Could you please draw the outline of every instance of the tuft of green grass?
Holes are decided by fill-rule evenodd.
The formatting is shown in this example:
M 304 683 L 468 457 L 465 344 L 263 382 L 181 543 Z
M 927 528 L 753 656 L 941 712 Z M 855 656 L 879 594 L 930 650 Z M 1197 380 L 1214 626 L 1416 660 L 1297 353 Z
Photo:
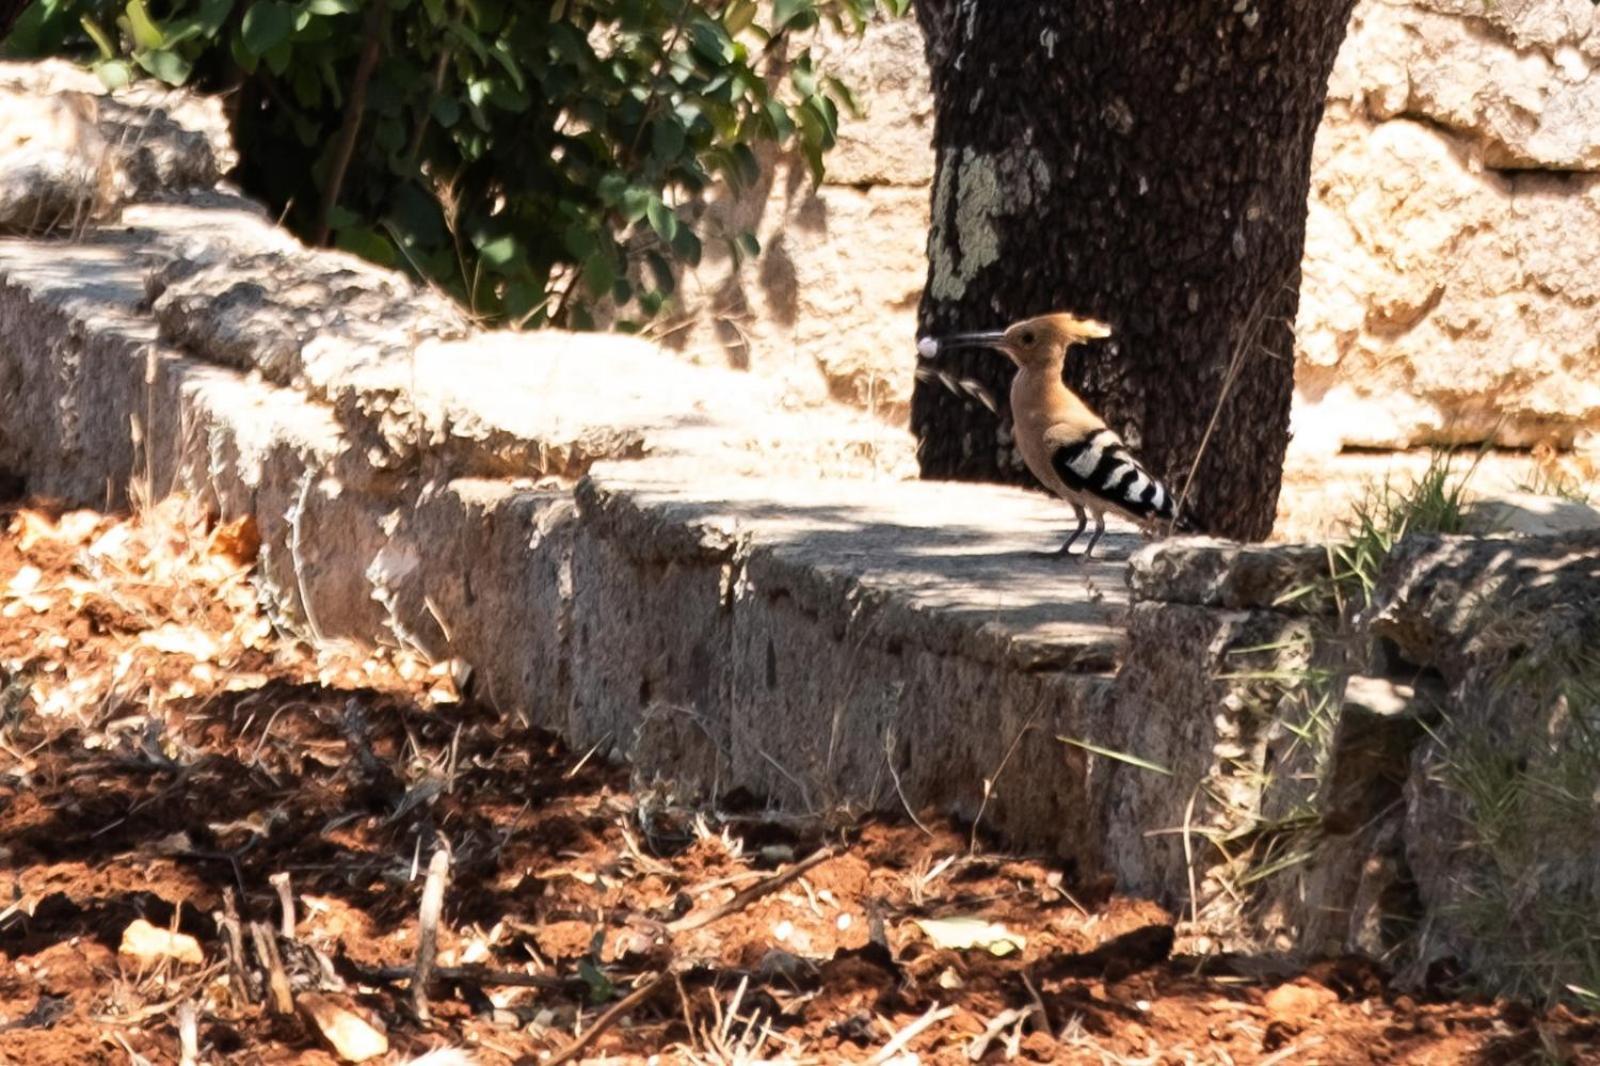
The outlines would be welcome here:
M 1463 471 L 1456 465 L 1461 453 L 1451 448 L 1432 449 L 1426 470 L 1409 483 L 1397 486 L 1389 480 L 1370 488 L 1365 498 L 1356 505 L 1349 526 L 1348 540 L 1330 549 L 1330 567 L 1334 596 L 1341 606 L 1358 592 L 1363 603 L 1370 603 L 1379 572 L 1394 547 L 1407 535 L 1456 534 L 1466 530 L 1467 485 L 1485 453 L 1480 450 Z

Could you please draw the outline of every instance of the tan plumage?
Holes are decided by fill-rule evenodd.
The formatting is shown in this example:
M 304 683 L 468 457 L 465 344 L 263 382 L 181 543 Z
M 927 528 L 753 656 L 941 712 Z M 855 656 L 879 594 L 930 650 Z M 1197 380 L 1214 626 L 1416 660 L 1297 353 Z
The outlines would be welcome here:
M 1009 357 L 1018 367 L 1010 392 L 1016 444 L 1028 468 L 1044 486 L 1073 505 L 1079 526 L 1056 553 L 1064 556 L 1086 527 L 1088 514 L 1092 513 L 1097 527 L 1082 555 L 1088 558 L 1104 532 L 1104 513 L 1117 513 L 1139 525 L 1148 535 L 1162 528 L 1188 528 L 1168 490 L 1145 470 L 1106 423 L 1061 381 L 1067 349 L 1080 342 L 1111 335 L 1106 324 L 1064 313 L 1054 313 L 1023 320 L 1003 331 L 961 334 L 918 341 L 919 353 L 930 359 L 953 347 L 992 347 Z

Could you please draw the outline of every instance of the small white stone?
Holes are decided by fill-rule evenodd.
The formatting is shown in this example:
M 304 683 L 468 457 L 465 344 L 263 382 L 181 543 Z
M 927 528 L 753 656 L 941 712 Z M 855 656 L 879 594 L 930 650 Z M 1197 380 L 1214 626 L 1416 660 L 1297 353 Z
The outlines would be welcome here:
M 930 359 L 935 357 L 938 352 L 938 340 L 932 337 L 924 337 L 917 340 L 917 351 L 920 357 Z

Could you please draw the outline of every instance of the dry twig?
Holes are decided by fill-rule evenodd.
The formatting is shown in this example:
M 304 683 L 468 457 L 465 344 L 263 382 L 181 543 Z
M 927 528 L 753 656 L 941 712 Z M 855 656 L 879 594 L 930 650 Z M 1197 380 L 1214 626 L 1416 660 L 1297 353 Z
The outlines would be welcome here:
M 195 1006 L 192 1001 L 187 1000 L 178 1006 L 176 1014 L 177 1027 L 180 1043 L 180 1066 L 197 1066 L 199 1060 L 198 1041 L 198 1018 Z
M 954 1008 L 940 1007 L 936 1002 L 928 1011 L 895 1034 L 883 1047 L 866 1061 L 867 1066 L 880 1066 L 892 1059 L 923 1031 L 940 1021 L 951 1017 L 954 1013 Z
M 234 890 L 230 885 L 222 889 L 223 909 L 213 914 L 214 920 L 224 930 L 229 976 L 241 1004 L 249 1005 L 254 1002 L 251 986 L 247 975 L 242 926 L 237 908 Z
M 560 1052 L 544 1062 L 544 1066 L 556 1066 L 573 1061 L 579 1056 L 605 1032 L 617 1023 L 621 1018 L 644 1002 L 659 988 L 663 985 L 669 975 L 662 972 L 606 1010 L 592 1026 Z
M 259 922 L 251 922 L 250 929 L 258 959 L 268 975 L 269 1005 L 274 1013 L 282 1015 L 292 1015 L 294 1011 L 293 993 L 277 947 L 274 934 L 268 926 Z
M 814 867 L 835 856 L 832 847 L 823 847 L 805 859 L 772 876 L 739 891 L 726 903 L 708 910 L 692 912 L 666 925 L 669 933 L 676 934 L 702 928 L 741 910 L 796 879 Z
M 451 857 L 448 843 L 441 838 L 440 843 L 430 860 L 420 906 L 418 951 L 414 978 L 411 988 L 414 1009 L 419 1019 L 427 1021 L 431 1018 L 426 989 L 432 977 L 437 951 L 437 931 L 450 869 Z
M 288 940 L 295 940 L 296 925 L 295 908 L 290 876 L 287 872 L 279 872 L 269 875 L 269 883 L 278 895 L 281 911 L 281 935 Z

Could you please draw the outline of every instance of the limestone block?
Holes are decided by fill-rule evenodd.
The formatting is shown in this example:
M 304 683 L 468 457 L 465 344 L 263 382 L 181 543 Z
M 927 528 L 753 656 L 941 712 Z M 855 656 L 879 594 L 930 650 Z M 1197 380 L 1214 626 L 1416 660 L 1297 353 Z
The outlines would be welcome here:
M 0 153 L 7 161 L 0 182 L 0 231 L 75 232 L 87 223 L 114 215 L 123 204 L 212 186 L 236 162 L 219 98 L 141 85 L 110 95 L 96 77 L 63 60 L 40 63 L 0 63 Z
M 536 725 L 564 733 L 572 700 L 570 663 L 571 563 L 576 512 L 570 493 L 521 481 L 459 479 L 422 486 L 413 506 L 398 511 L 395 530 L 366 571 L 374 596 L 387 610 L 387 627 L 401 645 L 414 647 L 436 662 L 454 658 L 470 669 L 469 691 L 477 698 L 507 713 L 521 713 Z
M 1544 536 L 1600 529 L 1600 509 L 1580 500 L 1522 492 L 1474 497 L 1464 510 L 1468 531 L 1481 534 L 1512 533 L 1521 535 Z
M 1356 10 L 1330 86 L 1331 98 L 1363 102 L 1380 119 L 1411 114 L 1454 129 L 1471 141 L 1490 167 L 1593 171 L 1600 162 L 1600 144 L 1593 135 L 1600 122 L 1600 82 L 1589 77 L 1600 56 L 1600 36 L 1594 32 L 1593 10 L 1582 0 L 1521 0 L 1485 5 L 1473 0 L 1412 0 L 1408 4 L 1369 0 Z
M 573 547 L 570 637 L 573 700 L 566 732 L 571 743 L 633 757 L 639 778 L 665 777 L 675 791 L 712 795 L 733 784 L 728 771 L 729 642 L 739 536 L 728 521 L 696 522 L 691 514 L 640 507 L 624 494 L 605 492 L 590 478 L 578 487 L 580 521 Z
M 1567 448 L 1600 418 L 1600 324 L 1594 310 L 1599 292 L 1581 234 L 1600 234 L 1600 175 L 1520 174 L 1483 170 L 1451 136 L 1425 124 L 1400 117 L 1374 126 L 1334 104 L 1319 136 L 1308 219 L 1304 285 L 1298 322 L 1297 398 L 1293 420 L 1294 448 L 1325 452 L 1348 446 L 1403 448 L 1433 441 L 1490 439 L 1524 447 L 1548 440 Z
M 1580 977 L 1585 964 L 1585 923 L 1600 892 L 1600 837 L 1596 830 L 1593 790 L 1600 759 L 1593 740 L 1600 725 L 1600 532 L 1514 539 L 1420 538 L 1401 547 L 1386 566 L 1372 623 L 1375 633 L 1394 643 L 1409 661 L 1426 666 L 1446 692 L 1435 725 L 1414 752 L 1405 791 L 1404 854 L 1429 922 L 1419 949 L 1419 963 L 1450 954 L 1492 980 L 1519 987 L 1532 960 L 1540 967 L 1534 980 L 1557 985 Z
M 1230 610 L 1267 608 L 1302 613 L 1329 614 L 1333 608 L 1321 586 L 1329 575 L 1329 556 L 1325 545 L 1248 545 L 1189 537 L 1158 542 L 1142 549 L 1130 559 L 1128 578 L 1134 599 L 1215 607 Z

